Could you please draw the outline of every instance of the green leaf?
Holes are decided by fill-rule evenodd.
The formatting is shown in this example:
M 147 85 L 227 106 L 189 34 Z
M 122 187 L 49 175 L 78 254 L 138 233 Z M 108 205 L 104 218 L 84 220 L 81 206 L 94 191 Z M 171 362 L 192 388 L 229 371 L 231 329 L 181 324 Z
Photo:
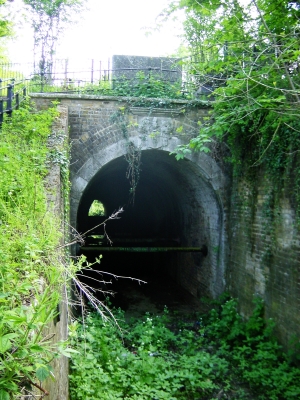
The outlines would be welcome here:
M 2 389 L 0 389 L 0 400 L 10 400 L 10 397 L 8 392 Z
M 45 366 L 42 366 L 38 368 L 36 372 L 36 375 L 39 381 L 43 381 L 47 378 L 49 377 L 50 373 L 49 367 Z
M 71 348 L 59 348 L 59 352 L 63 355 L 69 358 L 70 358 L 72 354 L 75 354 L 80 353 L 78 351 Z
M 0 353 L 2 354 L 11 348 L 12 346 L 10 339 L 16 338 L 17 334 L 10 333 L 12 334 L 7 334 L 1 337 L 0 338 Z
M 44 348 L 42 346 L 35 344 L 31 346 L 30 347 L 30 351 L 35 352 L 40 352 L 44 351 Z

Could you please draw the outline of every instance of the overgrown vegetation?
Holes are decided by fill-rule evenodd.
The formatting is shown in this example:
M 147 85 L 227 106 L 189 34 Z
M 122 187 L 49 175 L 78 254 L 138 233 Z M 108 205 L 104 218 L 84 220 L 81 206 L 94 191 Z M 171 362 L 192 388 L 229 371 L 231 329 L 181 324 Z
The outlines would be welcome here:
M 23 386 L 28 390 L 39 381 L 43 381 L 52 374 L 50 362 L 62 354 L 68 354 L 64 343 L 51 344 L 51 336 L 45 336 L 44 329 L 56 316 L 60 300 L 64 273 L 63 263 L 57 255 L 61 237 L 60 222 L 54 214 L 48 209 L 45 188 L 45 180 L 47 173 L 47 167 L 51 162 L 47 147 L 47 143 L 53 121 L 57 114 L 56 107 L 50 108 L 46 111 L 38 112 L 29 104 L 25 104 L 20 110 L 15 111 L 11 119 L 7 118 L 0 129 L 0 161 L 1 167 L 0 190 L 0 255 L 1 259 L 0 270 L 0 400 L 7 400 L 20 393 Z
M 300 207 L 300 162 L 299 157 L 300 135 L 300 125 L 298 116 L 299 106 L 299 24 L 300 10 L 298 2 L 283 0 L 251 0 L 247 2 L 214 0 L 212 1 L 182 0 L 171 4 L 169 13 L 179 8 L 186 12 L 185 31 L 185 39 L 191 55 L 186 61 L 186 66 L 198 84 L 198 94 L 210 96 L 213 108 L 211 116 L 200 128 L 198 137 L 192 140 L 189 145 L 179 149 L 179 158 L 191 149 L 201 150 L 208 137 L 226 142 L 230 150 L 230 159 L 236 174 L 252 182 L 263 166 L 271 181 L 276 193 L 280 193 L 286 183 L 287 188 L 289 176 L 296 184 L 296 190 L 290 194 L 297 205 L 299 215 Z
M 124 96 L 140 97 L 157 98 L 182 98 L 183 96 L 181 85 L 181 82 L 179 81 L 172 82 L 162 78 L 159 74 L 152 73 L 146 74 L 141 71 L 136 74 L 136 77 L 133 79 L 129 79 L 125 77 L 121 78 L 117 78 L 113 83 L 113 91 L 115 95 Z
M 98 200 L 94 200 L 90 207 L 88 214 L 88 216 L 104 216 L 104 207 L 102 203 Z
M 249 321 L 245 323 L 237 312 L 236 300 L 230 299 L 224 303 L 215 307 L 206 315 L 181 316 L 171 315 L 166 307 L 162 316 L 154 316 L 147 314 L 142 318 L 124 322 L 124 313 L 120 309 L 114 311 L 121 329 L 115 325 L 105 322 L 94 313 L 90 313 L 82 324 L 75 326 L 72 332 L 72 344 L 80 352 L 72 357 L 70 381 L 72 400 L 115 400 L 120 399 L 151 400 L 226 399 L 288 400 L 300 397 L 299 379 L 300 372 L 281 351 L 280 347 L 272 335 L 273 324 L 271 320 L 266 323 L 263 318 L 263 303 L 257 299 L 255 311 Z
M 12 23 L 7 17 L 3 15 L 7 12 L 5 12 L 5 8 L 6 0 L 0 0 L 0 38 L 12 36 L 12 28 L 13 24 Z M 5 56 L 5 52 L 6 48 L 5 44 L 1 39 L 0 50 L 0 58 L 1 62 L 7 61 L 7 57 Z
M 53 85 L 46 84 L 44 78 L 37 75 L 35 77 L 30 83 L 30 91 L 35 92 L 62 92 L 99 95 L 111 96 L 132 97 L 167 99 L 191 99 L 191 93 L 186 92 L 183 90 L 182 83 L 180 80 L 172 82 L 156 73 L 145 74 L 143 71 L 139 71 L 136 76 L 131 78 L 123 76 L 109 80 L 102 80 L 97 83 L 88 83 L 84 84 L 80 81 L 74 82 L 71 80 L 65 82 L 60 86 L 55 85 L 55 76 L 53 76 Z

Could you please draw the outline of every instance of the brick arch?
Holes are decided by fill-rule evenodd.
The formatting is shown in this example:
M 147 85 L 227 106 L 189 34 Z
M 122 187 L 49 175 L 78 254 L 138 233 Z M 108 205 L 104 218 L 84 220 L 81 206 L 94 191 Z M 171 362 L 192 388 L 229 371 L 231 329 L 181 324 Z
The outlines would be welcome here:
M 182 229 L 185 242 L 190 245 L 194 243 L 207 245 L 209 250 L 207 258 L 198 265 L 197 257 L 193 254 L 185 255 L 182 261 L 186 266 L 184 270 L 177 272 L 177 280 L 195 296 L 199 293 L 215 297 L 223 292 L 225 285 L 225 269 L 227 254 L 227 231 L 226 227 L 228 198 L 227 193 L 228 179 L 215 160 L 209 155 L 202 153 L 188 155 L 185 160 L 177 162 L 174 157 L 168 155 L 182 142 L 179 138 L 162 136 L 152 139 L 148 137 L 146 141 L 138 136 L 133 136 L 128 139 L 142 149 L 142 161 L 144 156 L 150 161 L 153 153 L 158 160 L 163 162 L 171 172 L 165 173 L 163 169 L 158 170 L 158 174 L 165 179 L 168 184 L 173 180 L 174 173 L 179 178 L 179 184 L 171 186 L 172 191 L 178 196 L 179 207 L 182 211 Z M 72 178 L 71 201 L 71 225 L 76 226 L 80 202 L 83 195 L 97 174 L 101 174 L 101 169 L 122 158 L 126 152 L 126 140 L 120 140 L 115 143 L 94 151 Z

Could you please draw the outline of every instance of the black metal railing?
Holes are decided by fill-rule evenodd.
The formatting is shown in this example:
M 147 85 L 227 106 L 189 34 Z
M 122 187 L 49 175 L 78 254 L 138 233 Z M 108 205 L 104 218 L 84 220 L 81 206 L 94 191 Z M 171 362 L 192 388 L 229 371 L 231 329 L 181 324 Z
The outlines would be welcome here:
M 85 60 L 79 63 L 68 60 L 54 60 L 45 69 L 32 63 L 16 64 L 0 64 L 0 124 L 3 120 L 3 116 L 6 112 L 9 116 L 13 109 L 17 108 L 24 99 L 27 93 L 75 93 L 126 96 L 136 96 L 193 99 L 208 99 L 212 91 L 217 87 L 224 84 L 224 78 L 209 76 L 201 76 L 185 70 L 180 63 L 173 62 L 168 65 L 162 63 L 160 68 L 156 66 L 135 65 L 123 67 L 113 65 L 109 60 L 105 62 L 93 60 Z
M 13 78 L 11 79 L 0 79 L 0 124 L 2 124 L 4 118 L 4 114 L 11 116 L 13 110 L 18 109 L 21 103 L 25 100 L 27 92 L 26 85 L 26 80 L 16 80 Z

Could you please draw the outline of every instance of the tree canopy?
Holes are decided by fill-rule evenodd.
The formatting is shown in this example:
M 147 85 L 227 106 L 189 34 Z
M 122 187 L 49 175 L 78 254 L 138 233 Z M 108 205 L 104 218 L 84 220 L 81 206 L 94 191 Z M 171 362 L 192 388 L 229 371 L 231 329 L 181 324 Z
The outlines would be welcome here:
M 199 135 L 186 146 L 179 148 L 177 158 L 181 158 L 191 149 L 203 149 L 203 143 L 216 139 L 225 140 L 230 149 L 230 158 L 236 168 L 243 167 L 243 173 L 252 171 L 263 163 L 272 176 L 276 176 L 277 182 L 283 177 L 282 173 L 287 168 L 297 171 L 296 175 L 300 176 L 299 158 L 300 138 L 300 121 L 298 117 L 300 102 L 299 56 L 300 8 L 299 1 L 277 0 L 249 0 L 248 4 L 237 0 L 182 0 L 171 4 L 169 12 L 180 8 L 185 11 L 186 19 L 184 23 L 186 43 L 191 56 L 184 62 L 197 86 L 212 90 L 210 99 L 213 109 L 213 118 L 200 127 Z M 300 203 L 300 194 L 297 201 Z
M 34 33 L 34 51 L 35 63 L 38 71 L 46 74 L 51 73 L 51 69 L 53 60 L 53 56 L 55 52 L 55 46 L 67 23 L 69 24 L 82 7 L 85 0 L 23 0 L 31 17 L 31 23 Z
M 0 38 L 6 37 L 11 35 L 12 33 L 12 23 L 5 15 L 4 17 L 2 11 L 4 10 L 5 6 L 6 0 L 0 0 Z M 3 58 L 3 48 L 1 43 L 0 54 L 0 58 Z M 8 1 L 12 1 L 14 0 L 10 0 Z

